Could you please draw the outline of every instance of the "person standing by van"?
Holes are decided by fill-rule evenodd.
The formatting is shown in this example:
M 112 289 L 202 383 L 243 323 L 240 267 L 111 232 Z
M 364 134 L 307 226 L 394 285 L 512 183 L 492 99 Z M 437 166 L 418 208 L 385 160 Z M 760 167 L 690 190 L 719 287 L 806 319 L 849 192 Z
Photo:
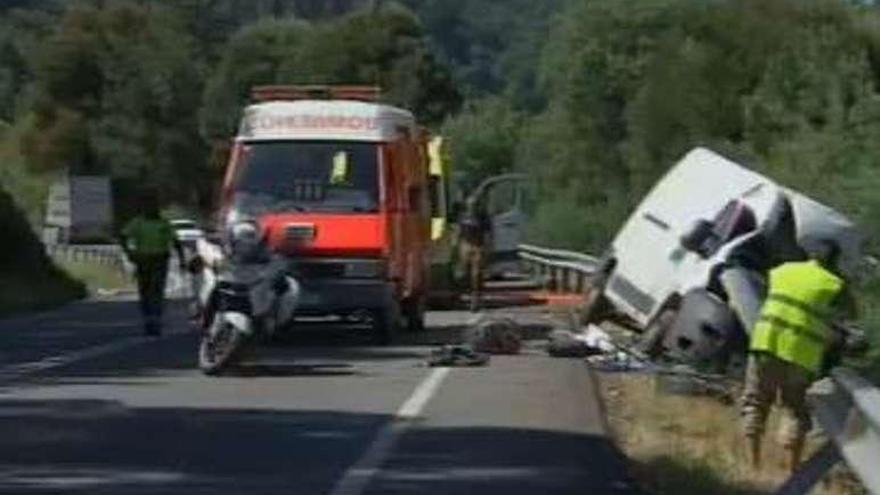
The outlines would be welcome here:
M 184 257 L 183 248 L 176 238 L 171 224 L 161 216 L 159 209 L 158 195 L 151 192 L 143 195 L 140 201 L 141 212 L 125 226 L 121 233 L 121 244 L 126 255 L 134 264 L 141 311 L 143 317 L 145 333 L 151 336 L 161 335 L 164 303 L 164 296 L 170 253 L 172 248 L 177 252 L 178 260 L 183 264 Z
M 768 292 L 757 323 L 752 331 L 742 406 L 745 435 L 748 441 L 752 466 L 757 469 L 761 463 L 761 442 L 769 409 L 780 395 L 784 411 L 782 439 L 789 467 L 793 472 L 801 461 L 806 435 L 811 427 L 811 418 L 806 401 L 807 389 L 820 373 L 829 347 L 838 336 L 831 320 L 834 310 L 847 300 L 844 280 L 833 272 L 840 250 L 836 243 L 824 241 L 812 252 L 808 261 L 784 263 L 770 271 Z
M 483 275 L 486 259 L 486 251 L 491 233 L 491 222 L 484 204 L 476 197 L 470 197 L 467 201 L 462 215 L 459 221 L 460 241 L 459 246 L 459 254 L 457 274 L 459 279 L 467 277 L 470 295 L 470 311 L 477 311 L 481 304 Z

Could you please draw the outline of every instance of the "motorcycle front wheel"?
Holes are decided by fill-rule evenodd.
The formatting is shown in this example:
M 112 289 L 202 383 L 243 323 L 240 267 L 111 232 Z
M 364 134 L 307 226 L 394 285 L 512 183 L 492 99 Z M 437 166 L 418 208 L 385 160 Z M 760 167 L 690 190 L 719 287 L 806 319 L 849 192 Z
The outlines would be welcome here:
M 218 374 L 236 362 L 240 355 L 245 342 L 243 335 L 233 324 L 218 314 L 212 321 L 211 326 L 201 339 L 199 349 L 199 367 L 204 374 L 213 376 Z

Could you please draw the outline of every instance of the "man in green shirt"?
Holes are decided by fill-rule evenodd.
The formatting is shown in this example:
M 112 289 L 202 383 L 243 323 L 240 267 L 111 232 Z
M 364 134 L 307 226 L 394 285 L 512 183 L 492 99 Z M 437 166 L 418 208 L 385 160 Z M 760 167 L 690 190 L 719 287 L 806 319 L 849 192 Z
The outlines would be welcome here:
M 136 267 L 136 277 L 141 309 L 146 334 L 156 336 L 161 334 L 165 287 L 171 248 L 175 249 L 182 264 L 184 257 L 182 246 L 177 241 L 170 223 L 160 216 L 158 198 L 153 194 L 147 194 L 141 200 L 141 213 L 126 224 L 121 233 L 121 244 L 126 254 Z

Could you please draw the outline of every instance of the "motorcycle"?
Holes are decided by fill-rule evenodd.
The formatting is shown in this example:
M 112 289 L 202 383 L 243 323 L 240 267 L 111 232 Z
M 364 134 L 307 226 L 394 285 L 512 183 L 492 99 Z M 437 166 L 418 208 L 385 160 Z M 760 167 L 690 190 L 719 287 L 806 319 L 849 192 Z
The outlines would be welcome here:
M 281 257 L 273 255 L 255 222 L 242 222 L 231 228 L 221 257 L 217 246 L 202 245 L 193 270 L 197 272 L 199 325 L 201 334 L 198 356 L 199 367 L 206 375 L 215 375 L 236 364 L 247 347 L 259 339 L 270 339 L 278 329 L 292 322 L 300 293 L 298 281 L 286 274 L 287 262 Z

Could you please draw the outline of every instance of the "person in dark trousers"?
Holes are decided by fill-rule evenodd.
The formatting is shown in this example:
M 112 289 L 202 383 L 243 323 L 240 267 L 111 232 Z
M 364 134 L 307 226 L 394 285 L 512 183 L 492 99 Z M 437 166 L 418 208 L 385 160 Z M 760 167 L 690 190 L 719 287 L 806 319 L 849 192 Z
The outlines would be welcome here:
M 177 241 L 171 224 L 160 215 L 158 197 L 154 194 L 147 194 L 142 197 L 140 214 L 127 223 L 121 233 L 121 244 L 126 254 L 136 267 L 136 276 L 141 312 L 143 317 L 145 333 L 152 336 L 161 335 L 164 303 L 164 294 L 170 255 L 172 248 L 176 251 L 181 264 L 185 258 L 181 244 Z
M 770 407 L 780 398 L 783 410 L 782 439 L 789 469 L 794 471 L 801 461 L 806 435 L 811 430 L 811 416 L 805 399 L 808 386 L 822 373 L 830 351 L 842 337 L 842 331 L 836 320 L 855 315 L 855 303 L 842 278 L 835 272 L 839 250 L 836 243 L 826 241 L 815 247 L 810 254 L 811 260 L 785 263 L 770 271 L 768 295 L 761 310 L 759 319 L 752 332 L 742 405 L 744 432 L 749 444 L 749 452 L 753 468 L 761 467 L 761 441 Z
M 483 272 L 486 262 L 486 250 L 489 246 L 491 234 L 491 221 L 484 204 L 475 197 L 470 197 L 467 202 L 463 213 L 459 221 L 459 254 L 457 266 L 457 278 L 462 279 L 466 278 L 469 284 L 470 298 L 470 311 L 476 311 L 480 308 L 482 292 Z

